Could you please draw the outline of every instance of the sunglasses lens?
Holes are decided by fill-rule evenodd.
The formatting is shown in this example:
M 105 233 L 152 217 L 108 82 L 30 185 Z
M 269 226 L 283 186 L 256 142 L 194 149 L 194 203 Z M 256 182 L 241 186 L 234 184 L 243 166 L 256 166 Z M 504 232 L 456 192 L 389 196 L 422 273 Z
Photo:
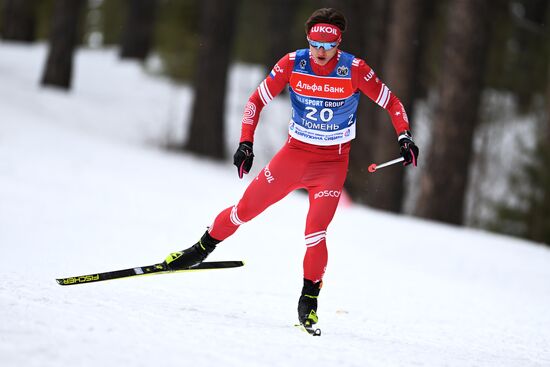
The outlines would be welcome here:
M 309 40 L 309 44 L 313 47 L 318 48 L 316 49 L 324 48 L 325 51 L 331 50 L 332 48 L 336 47 L 337 43 L 336 42 L 330 43 L 332 42 L 320 42 Z

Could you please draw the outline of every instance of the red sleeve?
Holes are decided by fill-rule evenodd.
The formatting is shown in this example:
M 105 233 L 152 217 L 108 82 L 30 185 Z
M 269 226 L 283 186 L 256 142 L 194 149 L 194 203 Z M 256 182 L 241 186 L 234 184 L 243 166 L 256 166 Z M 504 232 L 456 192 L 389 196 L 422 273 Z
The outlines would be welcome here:
M 260 84 L 257 89 L 253 92 L 248 101 L 244 110 L 241 128 L 241 135 L 240 142 L 247 141 L 254 142 L 254 133 L 258 123 L 260 113 L 264 106 L 280 93 L 285 87 L 288 84 L 294 63 L 295 52 L 286 55 L 277 62 L 269 74 Z
M 353 62 L 354 73 L 352 73 L 354 86 L 376 103 L 387 111 L 390 116 L 393 126 L 397 134 L 409 129 L 409 124 L 406 112 L 401 102 L 376 75 L 373 69 L 362 60 L 356 58 Z

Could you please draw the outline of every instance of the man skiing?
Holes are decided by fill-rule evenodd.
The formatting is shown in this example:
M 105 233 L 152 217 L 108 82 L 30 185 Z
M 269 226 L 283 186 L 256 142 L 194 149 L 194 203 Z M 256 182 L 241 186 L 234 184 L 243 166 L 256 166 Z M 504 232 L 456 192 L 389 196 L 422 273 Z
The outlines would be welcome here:
M 338 49 L 342 35 L 346 28 L 346 18 L 333 8 L 323 8 L 315 11 L 305 23 L 309 48 L 289 53 L 279 60 L 268 75 L 250 97 L 243 113 L 240 143 L 233 159 L 240 178 L 251 170 L 254 156 L 253 151 L 254 133 L 258 123 L 261 110 L 288 85 L 292 107 L 287 140 L 280 150 L 249 185 L 238 203 L 220 212 L 212 224 L 197 243 L 188 249 L 170 254 L 164 262 L 168 269 L 190 268 L 200 263 L 216 248 L 217 244 L 229 237 L 243 224 L 249 221 L 294 190 L 304 188 L 308 192 L 310 205 L 306 220 L 305 237 L 306 252 L 303 263 L 303 288 L 298 301 L 298 317 L 301 324 L 312 334 L 312 325 L 318 322 L 317 311 L 318 299 L 327 262 L 327 249 L 326 242 L 327 228 L 334 216 L 346 177 L 351 140 L 355 138 L 356 114 L 360 92 L 366 95 L 389 113 L 405 165 L 416 165 L 419 152 L 411 137 L 407 115 L 400 101 L 376 75 L 364 61 Z

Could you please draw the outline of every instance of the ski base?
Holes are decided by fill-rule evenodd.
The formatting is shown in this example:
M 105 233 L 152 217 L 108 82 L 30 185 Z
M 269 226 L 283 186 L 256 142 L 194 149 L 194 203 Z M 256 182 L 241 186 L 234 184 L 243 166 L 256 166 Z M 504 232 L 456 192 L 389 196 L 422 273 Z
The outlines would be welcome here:
M 166 263 L 159 263 L 151 265 L 112 271 L 99 273 L 62 278 L 56 279 L 57 283 L 62 286 L 78 284 L 82 284 L 102 281 L 139 276 L 171 273 L 188 272 L 204 270 L 220 269 L 240 267 L 244 265 L 244 261 L 217 261 L 213 262 L 204 262 L 194 267 L 187 269 L 172 270 L 166 267 Z
M 300 330 L 307 333 L 312 336 L 321 336 L 321 329 L 317 328 L 313 328 L 312 326 L 307 326 L 303 324 L 297 324 L 293 325 L 296 327 Z

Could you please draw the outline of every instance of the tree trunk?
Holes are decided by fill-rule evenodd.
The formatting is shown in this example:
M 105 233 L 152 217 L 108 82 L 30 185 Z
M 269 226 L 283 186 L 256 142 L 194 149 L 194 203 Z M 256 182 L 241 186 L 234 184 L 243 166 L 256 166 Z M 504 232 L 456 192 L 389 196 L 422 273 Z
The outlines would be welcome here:
M 547 87 L 546 89 L 545 102 L 546 116 L 544 121 L 542 134 L 543 138 L 542 140 L 546 142 L 550 141 L 550 57 L 548 61 L 548 66 L 546 80 Z M 550 47 L 550 37 L 547 42 Z M 550 13 L 549 16 L 550 19 Z
M 383 65 L 384 69 L 383 74 L 379 76 L 396 96 L 401 100 L 409 116 L 413 114 L 412 108 L 415 97 L 414 88 L 418 74 L 417 69 L 420 56 L 420 32 L 424 14 L 425 0 L 396 0 L 391 2 L 391 13 Z M 372 207 L 397 213 L 401 212 L 404 198 L 404 182 L 405 172 L 402 166 L 395 165 L 370 176 L 367 203 Z M 378 109 L 373 124 L 377 126 L 373 139 L 371 160 L 376 163 L 387 161 L 398 156 L 399 152 L 395 132 L 391 124 L 391 120 L 386 111 Z
M 288 25 L 294 23 L 294 16 L 298 4 L 296 0 L 281 0 L 277 1 L 269 1 L 269 10 L 268 23 L 269 27 L 267 60 L 266 65 L 270 68 L 275 65 L 275 63 L 289 51 L 289 46 L 291 43 L 291 34 L 292 28 Z
M 157 7 L 157 0 L 129 0 L 127 3 L 127 15 L 122 34 L 120 56 L 122 58 L 137 59 L 143 61 L 146 59 L 152 47 L 154 36 L 154 26 Z
M 2 39 L 6 40 L 24 42 L 31 42 L 35 41 L 36 34 L 36 17 L 35 0 L 3 0 L 1 28 L 0 31 Z
M 517 11 L 514 13 L 515 31 L 515 42 L 516 51 L 518 55 L 514 61 L 513 70 L 523 70 L 517 77 L 517 81 L 514 89 L 516 94 L 520 110 L 524 113 L 529 113 L 533 103 L 533 99 L 538 93 L 538 88 L 534 87 L 541 81 L 541 76 L 542 68 L 537 66 L 541 59 L 538 53 L 538 45 L 544 42 L 540 40 L 539 36 L 541 31 L 547 37 L 550 35 L 548 31 L 548 25 L 545 18 L 548 11 L 548 0 L 530 0 L 517 3 L 522 12 Z
M 55 4 L 49 43 L 49 52 L 42 79 L 42 85 L 49 85 L 59 87 L 65 89 L 70 89 L 72 76 L 73 62 L 73 56 L 77 43 L 79 33 L 78 26 L 79 20 L 85 1 L 83 0 L 56 0 Z
M 425 155 L 427 162 L 421 181 L 421 191 L 416 210 L 418 216 L 454 224 L 462 224 L 466 186 L 469 175 L 469 168 L 472 155 L 472 143 L 474 131 L 477 124 L 488 42 L 488 7 L 487 0 L 452 0 L 448 10 L 448 26 L 443 58 L 443 63 L 439 86 L 440 99 L 436 108 L 429 152 Z
M 372 147 L 378 143 L 375 138 L 378 126 L 374 124 L 376 111 L 379 107 L 367 97 L 362 95 L 357 113 L 357 125 L 356 138 L 352 143 L 348 174 L 345 186 L 354 201 L 360 203 L 366 203 L 370 186 L 369 180 L 373 175 L 367 171 L 367 167 L 372 161 Z M 367 64 L 380 74 L 382 59 L 386 36 L 386 28 L 389 12 L 389 2 L 385 0 L 369 0 L 360 2 L 360 9 L 353 13 L 359 18 L 368 18 L 369 22 L 361 21 L 363 28 L 354 30 L 364 35 L 361 42 L 365 45 L 356 56 L 365 60 Z M 351 50 L 355 49 L 352 40 Z M 350 35 L 346 31 L 345 38 Z
M 195 78 L 195 93 L 189 138 L 185 146 L 186 150 L 213 158 L 220 159 L 225 158 L 225 102 L 227 77 L 234 35 L 234 24 L 239 0 L 202 0 L 201 5 L 200 43 Z

